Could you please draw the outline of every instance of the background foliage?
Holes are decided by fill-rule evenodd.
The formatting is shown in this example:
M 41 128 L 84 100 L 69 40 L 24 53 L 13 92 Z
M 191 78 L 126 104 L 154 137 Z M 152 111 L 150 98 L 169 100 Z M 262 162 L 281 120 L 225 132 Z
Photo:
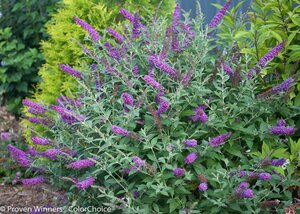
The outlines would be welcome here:
M 69 96 L 76 88 L 76 82 L 70 77 L 62 72 L 58 66 L 61 63 L 65 63 L 78 68 L 84 64 L 88 59 L 84 60 L 82 59 L 83 55 L 82 48 L 78 46 L 77 41 L 83 41 L 86 35 L 85 32 L 71 19 L 75 16 L 79 17 L 93 26 L 98 30 L 102 30 L 108 27 L 114 28 L 115 25 L 124 20 L 119 13 L 120 8 L 124 7 L 130 11 L 139 10 L 141 11 L 142 16 L 146 17 L 151 14 L 155 14 L 157 8 L 160 4 L 159 14 L 166 16 L 170 15 L 175 5 L 175 0 L 169 0 L 164 1 L 156 0 L 112 0 L 93 0 L 89 1 L 83 0 L 64 0 L 59 11 L 53 15 L 52 19 L 47 25 L 47 31 L 50 36 L 50 40 L 42 42 L 42 51 L 45 56 L 46 63 L 42 65 L 39 71 L 39 75 L 42 79 L 42 81 L 38 86 L 33 99 L 45 104 L 54 104 L 57 98 L 62 94 Z M 46 129 L 37 125 L 34 129 L 38 132 L 42 132 Z M 26 138 L 31 135 L 31 133 L 28 128 L 25 132 Z M 89 45 L 89 41 L 86 41 L 82 44 Z M 23 121 L 24 125 L 26 126 L 26 121 Z M 27 112 L 26 108 L 23 112 Z
M 40 79 L 37 75 L 38 68 L 43 62 L 43 57 L 39 50 L 40 46 L 40 41 L 47 38 L 48 34 L 45 30 L 44 25 L 49 19 L 51 14 L 55 9 L 55 3 L 59 0 L 27 0 L 22 2 L 15 0 L 1 0 L 0 5 L 0 10 L 1 14 L 0 19 L 0 63 L 0 105 L 7 105 L 7 109 L 16 113 L 20 113 L 21 100 L 26 96 L 29 96 L 29 92 Z
M 295 105 L 300 106 L 300 94 L 299 71 L 300 67 L 299 63 L 300 51 L 300 21 L 300 6 L 298 0 L 254 0 L 251 4 L 251 8 L 245 13 L 239 14 L 235 11 L 246 1 L 241 2 L 227 14 L 224 19 L 224 25 L 220 26 L 219 37 L 224 41 L 239 49 L 242 54 L 246 54 L 252 59 L 249 65 L 250 67 L 255 65 L 261 57 L 277 44 L 285 40 L 286 40 L 284 51 L 281 52 L 277 58 L 270 63 L 261 73 L 261 83 L 263 88 L 266 89 L 277 84 L 288 77 L 295 75 L 298 75 L 298 85 L 290 92 L 288 96 Z M 300 120 L 299 118 L 297 126 L 300 127 Z

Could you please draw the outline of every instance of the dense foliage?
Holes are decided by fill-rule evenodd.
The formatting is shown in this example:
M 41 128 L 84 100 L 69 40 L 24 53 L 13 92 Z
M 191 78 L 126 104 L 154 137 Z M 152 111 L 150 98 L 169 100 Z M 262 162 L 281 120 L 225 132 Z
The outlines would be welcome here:
M 52 12 L 54 11 L 57 0 L 41 0 L 22 1 L 22 2 L 15 0 L 1 0 L 0 5 L 0 63 L 0 105 L 7 105 L 8 109 L 16 113 L 20 113 L 21 100 L 28 95 L 33 86 L 38 82 L 39 78 L 37 75 L 38 68 L 43 62 L 43 57 L 39 50 L 41 40 L 47 38 L 47 34 L 44 28 L 44 24 L 48 21 Z
M 47 25 L 47 31 L 50 35 L 50 39 L 42 43 L 42 52 L 45 56 L 46 63 L 39 69 L 39 75 L 42 79 L 41 83 L 38 85 L 34 95 L 34 99 L 45 104 L 54 104 L 61 94 L 69 96 L 76 90 L 76 82 L 70 77 L 61 72 L 58 65 L 61 63 L 66 63 L 78 68 L 84 64 L 82 48 L 78 46 L 77 42 L 84 40 L 85 34 L 83 30 L 73 21 L 73 17 L 76 16 L 88 22 L 98 30 L 102 30 L 110 27 L 114 28 L 117 26 L 109 26 L 113 23 L 117 25 L 124 20 L 118 13 L 121 7 L 127 8 L 131 11 L 137 10 L 141 10 L 142 15 L 146 18 L 151 14 L 153 15 L 157 12 L 162 15 L 167 16 L 171 14 L 175 4 L 175 0 L 144 0 L 140 1 L 134 0 L 93 0 L 89 1 L 83 0 L 64 0 L 60 9 L 57 13 L 53 15 L 52 19 Z M 36 126 L 35 130 L 40 133 L 45 132 L 44 127 Z M 31 134 L 28 128 L 25 132 L 26 137 L 29 141 Z M 85 40 L 84 44 L 89 46 L 90 42 Z M 27 108 L 23 111 L 28 115 Z M 25 120 L 23 126 L 28 126 Z M 90 61 L 85 58 L 86 64 Z
M 279 54 L 277 58 L 273 61 L 261 71 L 261 82 L 266 89 L 272 87 L 288 77 L 294 75 L 298 75 L 298 83 L 294 90 L 289 93 L 289 98 L 293 101 L 295 105 L 300 106 L 300 88 L 299 77 L 300 37 L 299 29 L 300 25 L 300 6 L 298 0 L 254 0 L 251 4 L 251 8 L 246 12 L 242 14 L 237 14 L 237 9 L 243 2 L 239 3 L 236 8 L 232 9 L 225 18 L 224 25 L 220 27 L 219 35 L 222 40 L 234 46 L 243 54 L 247 54 L 252 60 L 249 65 L 253 66 L 256 65 L 261 57 L 271 48 L 279 42 L 285 41 L 284 50 Z M 300 118 L 299 120 L 299 128 L 300 126 Z
M 291 106 L 284 100 L 284 95 L 289 89 L 294 87 L 295 80 L 292 76 L 265 92 L 260 86 L 258 75 L 254 74 L 248 78 L 250 68 L 248 55 L 238 54 L 226 44 L 217 47 L 213 32 L 230 6 L 230 1 L 219 11 L 207 27 L 202 26 L 202 15 L 193 22 L 187 19 L 181 23 L 179 4 L 175 9 L 171 26 L 164 28 L 167 22 L 166 18 L 155 18 L 148 23 L 140 20 L 139 12 L 132 14 L 121 8 L 121 14 L 130 21 L 109 37 L 104 29 L 100 34 L 89 24 L 78 18 L 73 20 L 87 31 L 93 45 L 91 48 L 79 44 L 93 64 L 87 65 L 83 63 L 81 71 L 62 62 L 59 69 L 77 81 L 77 92 L 71 93 L 72 97 L 61 96 L 56 105 L 43 105 L 27 100 L 22 101 L 34 117 L 29 118 L 30 123 L 38 123 L 48 128 L 52 134 L 52 138 L 44 138 L 35 133 L 31 140 L 37 146 L 44 147 L 43 152 L 37 152 L 33 155 L 26 155 L 15 148 L 8 149 L 19 164 L 38 168 L 44 173 L 33 178 L 23 180 L 23 185 L 35 185 L 48 180 L 61 187 L 67 188 L 71 206 L 106 206 L 121 213 L 238 213 L 283 212 L 285 208 L 293 206 L 293 199 L 298 197 L 299 176 L 296 170 L 299 160 L 300 141 L 296 142 L 289 138 L 297 131 L 293 120 L 299 113 L 299 107 Z M 259 61 L 266 64 L 276 57 L 283 48 L 284 44 L 280 42 L 270 49 Z

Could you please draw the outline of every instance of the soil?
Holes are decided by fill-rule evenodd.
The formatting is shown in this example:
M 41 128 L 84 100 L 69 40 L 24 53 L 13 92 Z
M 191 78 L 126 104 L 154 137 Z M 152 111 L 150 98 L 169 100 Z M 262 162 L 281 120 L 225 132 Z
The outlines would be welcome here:
M 0 185 L 0 214 L 28 213 L 62 213 L 60 212 L 55 212 L 60 210 L 58 209 L 64 205 L 67 201 L 66 197 L 63 192 L 55 191 L 49 186 L 45 184 L 39 184 L 41 185 L 30 186 L 32 187 L 27 186 L 17 185 L 14 186 L 10 185 Z M 38 207 L 43 208 L 45 212 L 33 212 Z M 48 210 L 44 209 L 47 208 Z

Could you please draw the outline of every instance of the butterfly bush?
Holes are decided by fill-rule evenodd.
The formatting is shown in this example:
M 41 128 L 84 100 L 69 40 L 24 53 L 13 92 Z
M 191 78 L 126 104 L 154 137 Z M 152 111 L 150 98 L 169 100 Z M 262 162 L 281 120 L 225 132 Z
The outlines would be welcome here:
M 76 70 L 67 65 L 61 64 L 62 72 L 67 72 L 78 81 L 78 93 L 73 94 L 74 100 L 66 99 L 58 105 L 41 107 L 36 104 L 24 102 L 36 109 L 45 109 L 45 113 L 36 117 L 36 122 L 49 121 L 43 124 L 49 128 L 49 138 L 45 139 L 40 136 L 33 136 L 34 150 L 43 147 L 42 151 L 37 153 L 30 165 L 44 171 L 44 180 L 64 187 L 68 192 L 70 203 L 82 206 L 96 206 L 105 204 L 120 213 L 206 213 L 218 213 L 222 212 L 235 213 L 249 212 L 258 213 L 267 208 L 268 200 L 279 199 L 276 210 L 283 210 L 283 205 L 292 203 L 291 186 L 297 184 L 293 174 L 282 166 L 287 162 L 293 164 L 288 160 L 288 155 L 272 152 L 279 148 L 286 151 L 290 148 L 286 141 L 287 137 L 292 137 L 296 130 L 293 119 L 297 114 L 284 99 L 288 88 L 293 87 L 293 81 L 288 81 L 271 90 L 272 94 L 261 98 L 257 96 L 266 90 L 261 88 L 257 78 L 248 79 L 248 68 L 244 60 L 232 62 L 230 47 L 217 47 L 213 44 L 215 40 L 211 33 L 221 22 L 222 17 L 230 7 L 231 0 L 229 0 L 210 23 L 209 28 L 205 27 L 201 18 L 194 20 L 180 20 L 181 14 L 180 5 L 176 6 L 172 20 L 156 17 L 149 23 L 144 23 L 138 12 L 121 9 L 120 14 L 128 20 L 122 29 L 110 28 L 96 34 L 92 27 L 77 19 L 73 19 L 91 35 L 91 48 L 83 50 L 93 63 Z M 28 165 L 25 154 L 10 147 L 13 157 L 24 165 Z M 263 58 L 261 64 L 271 60 L 280 51 L 278 47 Z M 267 145 L 270 151 L 262 153 Z M 113 55 L 114 50 L 123 54 Z M 32 185 L 41 181 L 33 180 Z M 224 48 L 229 51 L 222 54 Z

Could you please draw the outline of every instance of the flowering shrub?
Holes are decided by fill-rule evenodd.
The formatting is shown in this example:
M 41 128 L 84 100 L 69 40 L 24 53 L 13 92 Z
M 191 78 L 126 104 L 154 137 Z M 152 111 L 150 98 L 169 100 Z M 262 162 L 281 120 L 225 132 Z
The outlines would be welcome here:
M 32 122 L 41 124 L 51 129 L 53 138 L 46 139 L 34 135 L 31 140 L 39 146 L 44 146 L 44 151 L 35 153 L 36 160 L 30 162 L 31 167 L 36 167 L 45 173 L 23 181 L 24 185 L 33 185 L 49 180 L 53 183 L 68 189 L 71 205 L 92 206 L 109 206 L 124 213 L 218 213 L 222 210 L 229 213 L 242 212 L 257 213 L 266 209 L 281 211 L 293 202 L 292 187 L 299 185 L 296 175 L 290 168 L 288 163 L 295 165 L 298 159 L 289 160 L 274 153 L 276 149 L 290 150 L 286 138 L 295 132 L 293 119 L 298 113 L 284 102 L 283 97 L 286 90 L 293 86 L 293 79 L 289 79 L 280 85 L 275 87 L 272 93 L 265 93 L 258 86 L 257 74 L 253 73 L 252 78 L 248 78 L 249 69 L 242 59 L 233 59 L 231 51 L 219 53 L 210 32 L 219 25 L 231 1 L 219 12 L 207 29 L 201 25 L 202 19 L 180 21 L 180 6 L 175 7 L 172 24 L 164 30 L 166 19 L 156 18 L 147 25 L 141 21 L 139 13 L 131 14 L 123 8 L 120 13 L 129 21 L 124 28 L 124 32 L 116 34 L 109 31 L 97 32 L 83 20 L 75 19 L 88 33 L 94 42 L 93 50 L 82 46 L 84 52 L 95 62 L 90 66 L 83 66 L 81 72 L 67 65 L 60 64 L 61 71 L 70 74 L 78 83 L 77 99 L 63 97 L 57 101 L 57 105 L 41 106 L 37 103 L 23 102 L 36 113 L 34 119 L 30 118 Z M 262 145 L 267 145 L 269 149 L 268 154 L 261 158 L 258 152 L 267 147 Z M 11 151 L 18 162 L 22 163 L 22 153 Z M 113 36 L 106 39 L 107 44 L 100 41 L 108 34 Z M 57 115 L 56 120 L 51 119 L 53 114 Z M 268 55 L 265 60 L 272 60 Z

